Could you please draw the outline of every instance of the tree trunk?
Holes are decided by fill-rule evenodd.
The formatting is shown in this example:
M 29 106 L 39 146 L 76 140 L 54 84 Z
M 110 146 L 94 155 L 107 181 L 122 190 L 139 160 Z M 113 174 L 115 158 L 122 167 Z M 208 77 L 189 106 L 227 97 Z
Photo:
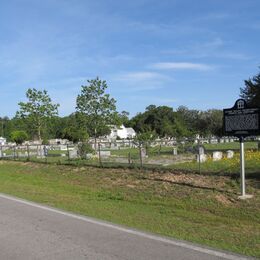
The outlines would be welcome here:
M 38 124 L 37 131 L 38 140 L 41 141 L 42 140 L 41 137 L 41 126 L 42 125 Z
M 95 127 L 94 132 L 94 140 L 95 144 L 94 142 L 95 148 L 95 153 L 97 150 L 97 131 Z

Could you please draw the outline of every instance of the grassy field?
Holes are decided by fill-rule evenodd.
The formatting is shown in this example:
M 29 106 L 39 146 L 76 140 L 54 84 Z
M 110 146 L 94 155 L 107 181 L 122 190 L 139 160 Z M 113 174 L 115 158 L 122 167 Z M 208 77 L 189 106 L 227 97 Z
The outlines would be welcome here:
M 172 237 L 186 240 L 222 249 L 230 250 L 238 253 L 260 257 L 260 248 L 259 244 L 260 232 L 260 203 L 259 178 L 247 179 L 247 191 L 255 196 L 252 200 L 242 201 L 237 198 L 239 191 L 239 179 L 228 176 L 221 176 L 217 174 L 205 175 L 192 174 L 149 171 L 140 171 L 125 169 L 102 169 L 86 167 L 74 167 L 70 166 L 37 164 L 25 162 L 0 161 L 0 192 L 9 194 L 81 214 L 99 218 L 116 223 Z
M 204 144 L 205 149 L 209 151 L 216 150 L 220 150 L 218 151 L 225 150 L 239 150 L 240 148 L 240 143 L 238 142 L 234 142 L 230 143 L 226 143 L 210 144 Z M 245 149 L 253 149 L 257 150 L 258 148 L 258 142 L 252 142 L 249 141 L 245 142 Z
M 239 153 L 235 153 L 234 158 L 230 159 L 224 158 L 222 160 L 213 162 L 211 158 L 208 159 L 205 163 L 201 163 L 201 171 L 202 173 L 206 173 L 233 174 L 238 174 L 240 170 L 240 157 Z M 246 173 L 249 174 L 259 174 L 260 176 L 260 152 L 246 151 L 245 154 L 245 163 Z M 199 172 L 199 165 L 200 164 L 195 161 L 192 162 L 182 163 L 170 165 L 169 168 L 177 170 L 185 170 L 190 171 Z

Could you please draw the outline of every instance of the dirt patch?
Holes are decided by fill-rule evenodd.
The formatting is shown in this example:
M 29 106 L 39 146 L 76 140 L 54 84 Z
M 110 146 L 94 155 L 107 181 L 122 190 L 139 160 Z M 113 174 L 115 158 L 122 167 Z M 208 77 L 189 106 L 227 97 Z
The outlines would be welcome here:
M 230 200 L 222 194 L 219 194 L 215 196 L 215 199 L 220 203 L 226 206 L 228 206 L 232 204 L 232 201 Z

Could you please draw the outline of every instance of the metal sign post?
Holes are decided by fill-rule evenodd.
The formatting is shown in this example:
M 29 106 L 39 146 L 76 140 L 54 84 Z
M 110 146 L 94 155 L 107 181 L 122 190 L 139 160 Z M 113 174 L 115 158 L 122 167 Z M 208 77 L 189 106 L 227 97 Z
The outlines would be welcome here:
M 241 185 L 241 196 L 244 197 L 246 196 L 245 187 L 245 165 L 244 148 L 244 138 L 242 137 L 240 137 L 240 169 Z
M 251 195 L 246 195 L 245 186 L 245 167 L 244 144 L 244 137 L 255 135 L 255 136 L 260 134 L 260 107 L 256 108 L 252 108 L 248 106 L 245 100 L 239 99 L 232 108 L 226 109 L 223 110 L 224 130 L 225 134 L 231 136 L 235 136 L 239 138 L 240 144 L 240 166 L 241 188 L 241 196 L 238 198 L 244 199 L 252 197 Z

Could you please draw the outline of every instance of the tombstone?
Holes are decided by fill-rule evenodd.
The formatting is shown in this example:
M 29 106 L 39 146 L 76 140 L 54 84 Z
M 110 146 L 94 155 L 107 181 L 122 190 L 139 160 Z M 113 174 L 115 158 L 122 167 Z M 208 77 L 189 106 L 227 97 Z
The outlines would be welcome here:
M 228 150 L 227 153 L 227 158 L 230 159 L 234 157 L 234 151 L 230 150 Z
M 59 148 L 61 151 L 66 151 L 67 149 L 67 145 L 60 145 Z
M 0 158 L 4 157 L 3 156 L 2 150 L 0 150 Z
M 44 158 L 45 156 L 44 147 L 40 146 L 39 148 L 38 146 L 37 153 L 37 158 Z
M 92 159 L 94 157 L 92 153 L 87 153 L 86 156 L 87 161 L 88 159 Z
M 100 156 L 104 158 L 107 158 L 111 156 L 111 151 L 100 151 Z
M 199 163 L 203 163 L 207 161 L 207 155 L 205 154 L 198 154 L 197 157 L 197 162 Z
M 205 154 L 205 148 L 203 146 L 199 146 L 198 148 L 198 152 L 200 156 L 201 155 Z
M 66 154 L 62 153 L 61 156 L 62 157 L 66 157 Z
M 225 138 L 221 138 L 219 139 L 220 143 L 223 143 L 227 140 Z
M 218 151 L 214 151 L 216 152 L 213 152 L 213 158 L 212 156 L 213 160 L 214 161 L 218 161 L 222 159 L 223 155 L 223 153 Z
M 48 155 L 48 149 L 45 145 L 43 148 L 43 150 L 44 156 L 47 157 Z
M 147 157 L 146 150 L 145 148 L 141 148 L 141 157 L 143 158 Z
M 173 155 L 176 156 L 177 154 L 177 147 L 174 147 L 173 150 Z
M 78 158 L 78 153 L 77 149 L 72 149 L 74 150 L 69 150 L 69 157 L 70 159 L 74 159 Z

